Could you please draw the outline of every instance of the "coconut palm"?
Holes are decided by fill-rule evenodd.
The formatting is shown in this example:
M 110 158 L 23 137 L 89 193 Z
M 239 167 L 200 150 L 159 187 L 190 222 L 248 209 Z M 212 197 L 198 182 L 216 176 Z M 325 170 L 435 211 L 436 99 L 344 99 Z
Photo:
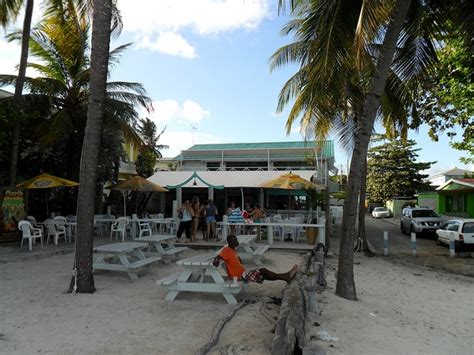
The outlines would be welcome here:
M 18 75 L 14 83 L 15 87 L 13 105 L 14 103 L 15 118 L 13 126 L 9 173 L 9 183 L 12 188 L 15 184 L 18 164 L 18 159 L 20 139 L 20 132 L 23 116 L 23 108 L 25 107 L 22 103 L 22 96 L 25 80 L 27 64 L 29 52 L 29 43 L 34 4 L 34 0 L 0 0 L 0 26 L 5 27 L 16 20 L 24 5 L 25 8 L 21 37 L 21 49 Z M 84 13 L 90 12 L 92 0 L 47 0 L 42 3 L 47 6 L 45 13 L 47 17 L 55 16 L 61 13 L 63 9 L 76 5 Z M 112 13 L 112 31 L 116 33 L 122 28 L 122 24 L 120 14 L 116 6 L 113 6 Z
M 75 258 L 75 273 L 76 277 L 71 280 L 72 290 L 83 293 L 93 293 L 95 290 L 92 265 L 93 231 L 94 210 L 90 207 L 94 205 L 98 157 L 98 152 L 100 148 L 100 134 L 102 121 L 106 111 L 107 76 L 108 72 L 109 58 L 110 33 L 112 13 L 112 0 L 95 0 L 94 5 L 93 19 L 90 88 L 88 102 L 87 121 L 81 158 L 80 181 L 77 212 L 78 220 L 77 231 L 78 237 Z
M 448 6 L 457 2 L 419 1 L 400 0 L 394 1 L 336 1 L 332 2 L 292 0 L 288 3 L 296 18 L 284 28 L 284 33 L 295 32 L 296 42 L 279 50 L 273 57 L 273 65 L 277 66 L 292 62 L 300 63 L 300 69 L 284 86 L 280 94 L 279 107 L 280 111 L 293 97 L 294 102 L 287 121 L 287 131 L 293 123 L 300 116 L 302 128 L 318 136 L 325 136 L 337 121 L 348 122 L 351 115 L 357 119 L 354 128 L 354 143 L 342 225 L 340 253 L 336 293 L 344 298 L 357 299 L 353 275 L 353 260 L 352 249 L 357 211 L 357 198 L 361 189 L 363 167 L 366 161 L 368 146 L 376 117 L 384 117 L 388 120 L 398 117 L 404 119 L 413 107 L 404 100 L 410 98 L 412 103 L 416 98 L 417 80 L 427 73 L 430 66 L 436 58 L 433 41 L 450 13 Z M 396 102 L 395 97 L 401 98 L 400 105 L 381 105 L 385 101 Z M 354 94 L 354 87 L 359 88 L 362 95 Z M 380 115 L 382 106 L 386 106 L 384 116 Z M 281 0 L 280 5 L 286 3 Z
M 67 177 L 76 181 L 79 176 L 79 164 L 86 122 L 90 74 L 89 20 L 85 13 L 77 10 L 76 6 L 72 5 L 45 20 L 31 33 L 30 48 L 31 55 L 38 59 L 40 63 L 28 63 L 42 76 L 35 78 L 26 77 L 25 84 L 30 93 L 28 98 L 50 104 L 50 115 L 35 126 L 35 132 L 40 141 L 47 145 L 53 145 L 64 141 L 69 152 L 67 166 Z M 128 141 L 138 145 L 142 142 L 133 127 L 138 116 L 136 105 L 150 109 L 151 102 L 141 84 L 126 82 L 108 82 L 105 106 L 104 125 L 107 131 L 120 133 Z M 110 65 L 116 64 L 121 54 L 130 45 L 123 45 L 110 52 Z M 0 75 L 0 85 L 7 85 L 16 80 L 16 76 Z M 18 38 L 19 33 L 12 33 L 10 39 Z
M 22 111 L 22 96 L 28 58 L 28 46 L 33 12 L 34 0 L 27 0 L 26 2 L 21 41 L 21 49 L 20 60 L 17 79 L 15 80 L 14 102 L 14 106 L 17 118 L 14 123 L 14 127 L 12 137 L 12 142 L 10 163 L 9 172 L 9 185 L 14 187 L 16 182 L 16 176 L 18 161 L 18 155 L 21 123 Z M 16 20 L 24 3 L 22 0 L 2 0 L 0 3 L 0 25 L 5 28 L 7 25 Z

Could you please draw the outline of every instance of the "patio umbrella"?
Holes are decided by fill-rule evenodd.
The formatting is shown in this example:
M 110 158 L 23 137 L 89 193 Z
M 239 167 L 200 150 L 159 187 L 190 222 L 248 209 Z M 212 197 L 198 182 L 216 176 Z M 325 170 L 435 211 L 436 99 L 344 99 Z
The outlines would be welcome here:
M 167 189 L 157 184 L 155 184 L 140 176 L 135 176 L 124 181 L 119 182 L 116 184 L 110 187 L 110 189 L 122 191 L 124 198 L 124 217 L 126 214 L 126 204 L 125 193 L 126 191 L 147 192 L 167 192 Z
M 55 176 L 43 173 L 28 180 L 18 184 L 16 186 L 17 189 L 45 189 L 59 187 L 74 187 L 79 186 L 79 183 L 69 180 Z M 45 194 L 45 199 L 47 216 L 49 217 L 48 201 Z
M 322 189 L 327 188 L 323 185 L 310 182 L 312 181 L 307 180 L 296 174 L 291 173 L 284 174 L 274 179 L 265 182 L 260 185 L 260 187 L 264 188 L 281 189 L 288 190 L 289 195 L 288 212 L 291 207 L 291 190 L 301 190 L 309 188 Z
M 37 176 L 16 185 L 16 189 L 41 189 L 57 187 L 72 187 L 79 186 L 79 183 L 62 178 L 47 174 L 41 174 Z

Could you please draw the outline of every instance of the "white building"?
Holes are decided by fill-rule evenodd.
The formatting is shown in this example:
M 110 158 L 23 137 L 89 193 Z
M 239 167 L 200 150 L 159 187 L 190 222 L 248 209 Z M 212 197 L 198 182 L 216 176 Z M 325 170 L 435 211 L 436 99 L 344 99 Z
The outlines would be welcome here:
M 220 144 L 197 144 L 182 152 L 175 159 L 176 171 L 157 171 L 149 180 L 167 188 L 171 191 L 160 197 L 156 196 L 149 206 L 154 210 L 160 211 L 171 212 L 173 200 L 181 201 L 189 200 L 194 196 L 199 196 L 201 201 L 213 198 L 221 214 L 225 210 L 232 200 L 239 206 L 243 204 L 258 204 L 265 208 L 283 208 L 284 203 L 288 203 L 288 192 L 277 190 L 264 190 L 258 186 L 264 182 L 275 178 L 290 171 L 308 180 L 312 179 L 327 186 L 329 173 L 338 171 L 334 165 L 334 141 L 327 141 L 317 144 L 309 142 L 296 141 L 294 142 L 236 143 Z M 304 192 L 295 191 L 293 196 L 305 196 Z
M 465 174 L 473 174 L 474 172 L 467 170 L 461 169 L 455 167 L 455 168 L 451 169 L 447 171 L 436 174 L 428 178 L 428 180 L 432 186 L 440 186 L 452 179 L 460 179 L 465 177 Z

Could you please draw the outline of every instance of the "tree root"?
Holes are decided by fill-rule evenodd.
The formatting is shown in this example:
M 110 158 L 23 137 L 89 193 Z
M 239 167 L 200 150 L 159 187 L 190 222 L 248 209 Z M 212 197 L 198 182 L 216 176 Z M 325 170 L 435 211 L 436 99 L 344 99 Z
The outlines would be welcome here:
M 204 355 L 208 353 L 218 342 L 221 333 L 226 323 L 232 319 L 238 311 L 252 302 L 247 301 L 243 301 L 236 306 L 233 310 L 222 319 L 218 322 L 213 331 L 210 339 L 205 345 L 195 352 L 195 355 Z

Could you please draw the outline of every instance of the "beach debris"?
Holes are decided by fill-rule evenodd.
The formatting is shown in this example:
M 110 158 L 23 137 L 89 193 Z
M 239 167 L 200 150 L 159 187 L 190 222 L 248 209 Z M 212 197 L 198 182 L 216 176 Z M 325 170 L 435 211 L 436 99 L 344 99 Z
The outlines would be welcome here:
M 317 338 L 324 341 L 338 341 L 339 339 L 338 337 L 332 336 L 329 332 L 322 330 L 320 330 L 316 332 L 316 334 Z

